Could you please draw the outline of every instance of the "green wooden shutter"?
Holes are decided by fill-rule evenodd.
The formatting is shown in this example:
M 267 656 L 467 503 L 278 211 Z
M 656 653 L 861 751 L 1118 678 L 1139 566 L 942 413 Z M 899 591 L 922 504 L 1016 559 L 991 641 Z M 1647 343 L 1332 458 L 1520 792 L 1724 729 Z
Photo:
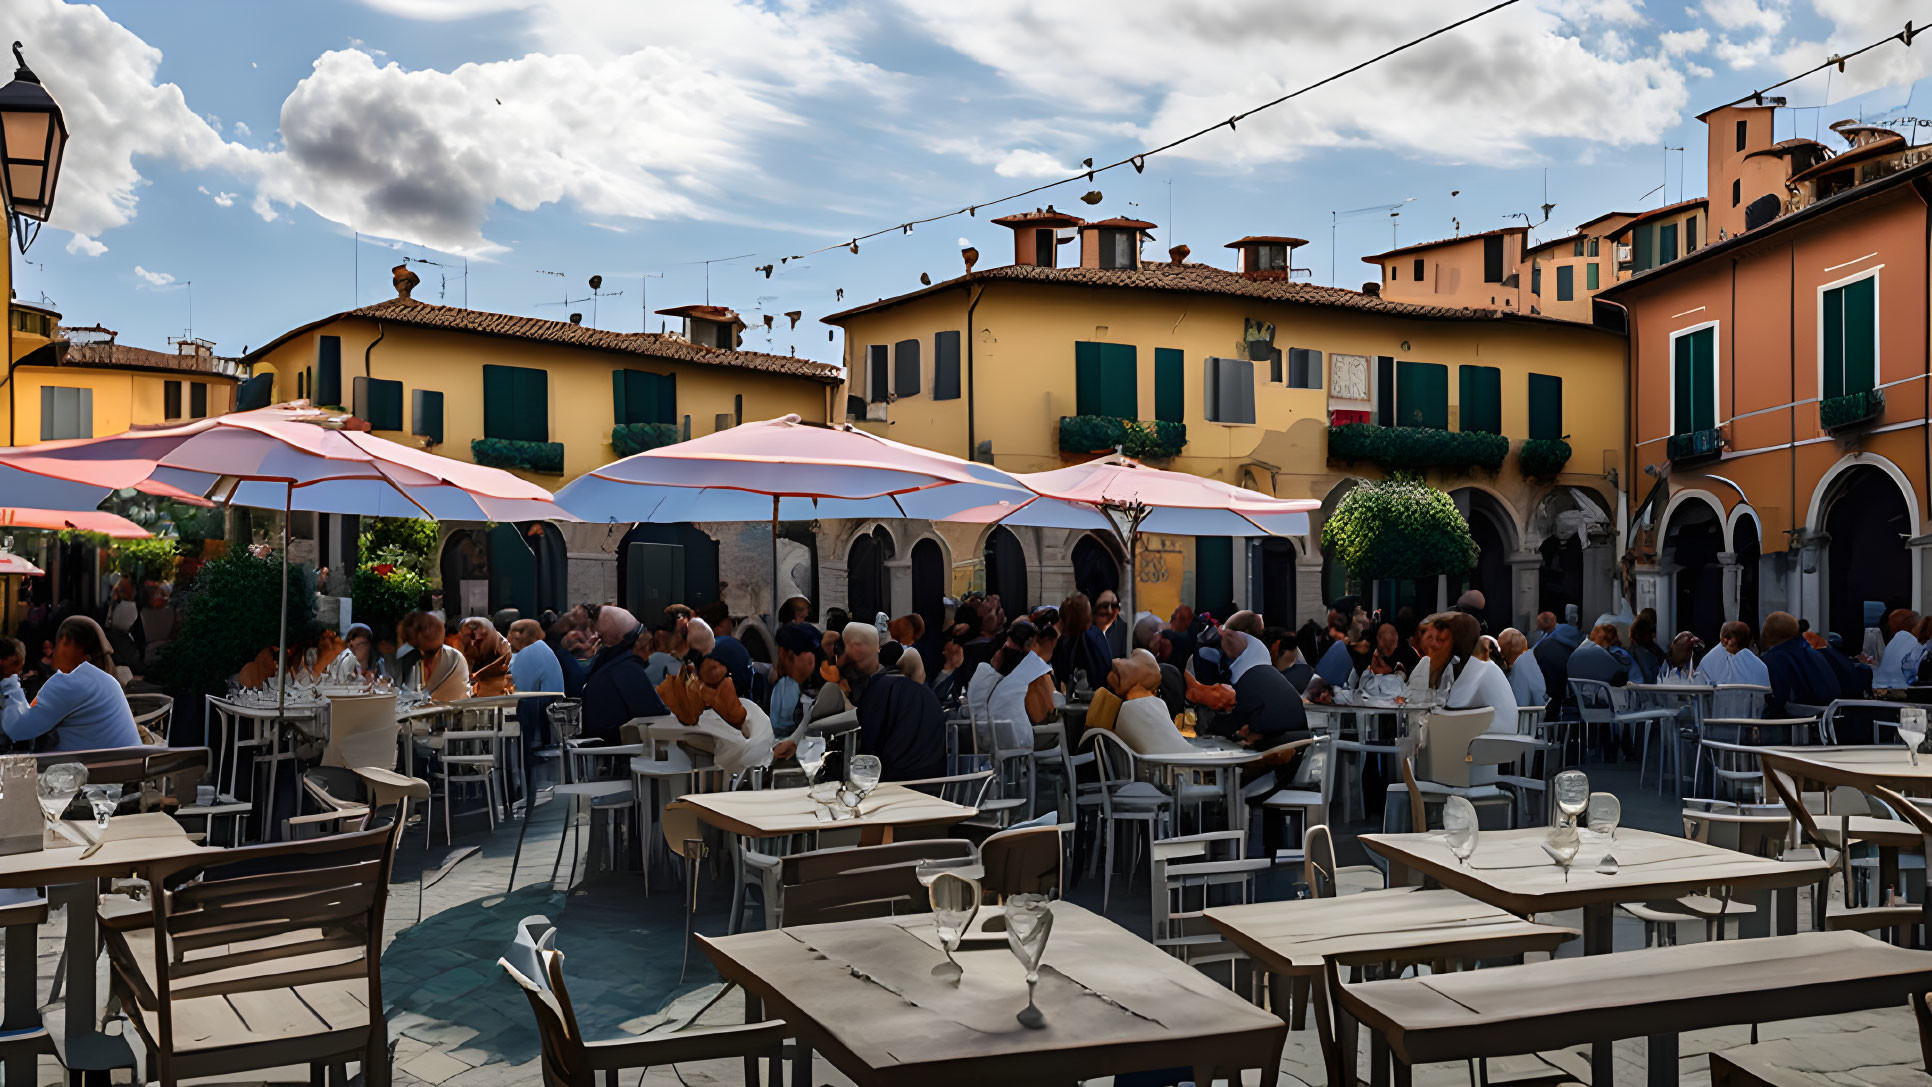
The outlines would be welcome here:
M 1155 348 L 1155 418 L 1160 421 L 1184 422 L 1184 352 L 1178 349 L 1166 348 Z
M 1218 609 L 1233 601 L 1234 594 L 1233 573 L 1233 540 L 1229 537 L 1196 537 L 1195 572 L 1196 605 L 1198 610 Z
M 1631 233 L 1631 240 L 1634 272 L 1641 272 L 1649 269 L 1655 263 L 1653 254 L 1655 241 L 1654 224 L 1645 224 L 1634 229 Z
M 1398 361 L 1397 366 L 1396 425 L 1447 429 L 1447 396 L 1448 374 L 1446 365 Z
M 548 372 L 542 369 L 530 368 L 519 368 L 518 411 L 524 440 L 541 442 L 549 440 L 548 421 Z
M 630 371 L 615 368 L 612 372 L 613 388 L 612 397 L 614 422 L 619 425 L 627 424 L 633 421 L 629 408 Z
M 1109 344 L 1104 346 L 1103 413 L 1124 419 L 1139 419 L 1137 388 L 1137 351 L 1134 345 Z
M 1562 378 L 1553 375 L 1529 374 L 1528 379 L 1528 437 L 1532 439 L 1560 439 L 1564 436 L 1562 417 Z
M 315 373 L 311 383 L 311 401 L 319 406 L 339 406 L 343 403 L 341 379 L 341 345 L 340 336 L 319 336 Z
M 1867 277 L 1839 288 L 1843 298 L 1844 384 L 1846 393 L 1866 392 L 1875 387 L 1877 358 L 1875 294 L 1876 277 Z
M 484 438 L 511 438 L 514 427 L 515 368 L 485 363 L 482 368 L 484 401 Z
M 1678 337 L 1674 353 L 1675 432 L 1680 434 L 1715 428 L 1716 414 L 1714 376 L 1714 329 L 1706 328 Z
M 1593 291 L 1599 289 L 1599 267 L 1597 263 L 1593 262 L 1586 265 L 1586 289 Z
M 412 424 L 411 431 L 413 435 L 427 437 L 438 443 L 443 442 L 443 393 L 439 391 L 417 389 L 412 392 Z
M 1822 362 L 1823 380 L 1821 399 L 1831 399 L 1845 394 L 1844 290 L 1840 288 L 1823 292 L 1821 299 L 1822 344 L 1824 355 Z
M 526 441 L 548 441 L 548 403 L 547 372 L 541 369 L 484 364 L 483 368 L 484 384 L 484 437 Z
M 676 425 L 679 421 L 677 386 L 677 374 L 656 375 L 656 415 L 649 420 L 664 424 Z
M 947 400 L 959 398 L 961 389 L 961 333 L 957 331 L 942 331 L 935 334 L 933 400 Z
M 1574 266 L 1559 266 L 1556 270 L 1556 297 L 1558 301 L 1574 301 Z
M 1102 350 L 1106 345 L 1090 341 L 1077 341 L 1075 345 L 1076 393 L 1076 415 L 1089 416 L 1105 414 L 1102 397 L 1103 377 Z
M 1467 432 L 1501 433 L 1500 370 L 1495 367 L 1466 365 L 1459 367 L 1460 430 Z

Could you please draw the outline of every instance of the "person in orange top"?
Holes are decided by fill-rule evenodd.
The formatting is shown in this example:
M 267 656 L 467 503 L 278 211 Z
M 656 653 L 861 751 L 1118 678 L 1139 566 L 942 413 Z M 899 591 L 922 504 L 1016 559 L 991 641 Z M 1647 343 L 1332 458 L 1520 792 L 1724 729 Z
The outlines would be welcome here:
M 508 642 L 486 618 L 474 616 L 464 619 L 458 630 L 458 647 L 464 655 L 474 695 L 487 696 L 513 693 L 514 685 L 510 672 L 513 650 Z

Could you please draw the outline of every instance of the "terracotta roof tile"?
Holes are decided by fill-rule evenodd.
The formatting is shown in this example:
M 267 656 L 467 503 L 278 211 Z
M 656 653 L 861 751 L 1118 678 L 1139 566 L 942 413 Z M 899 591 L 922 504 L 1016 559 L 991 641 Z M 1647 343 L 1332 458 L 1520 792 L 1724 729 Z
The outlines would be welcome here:
M 377 319 L 411 326 L 498 336 L 531 342 L 548 343 L 691 363 L 712 365 L 807 378 L 831 385 L 844 382 L 843 367 L 802 358 L 697 345 L 677 337 L 654 333 L 624 333 L 590 328 L 565 322 L 435 305 L 417 300 L 397 298 L 328 317 L 283 335 L 246 357 L 252 362 L 288 338 L 319 325 L 343 318 Z
M 1368 263 L 1374 263 L 1391 256 L 1448 245 L 1458 244 L 1493 235 L 1528 234 L 1530 228 L 1522 226 L 1511 226 L 1444 239 L 1440 239 L 1403 246 L 1378 254 L 1363 256 L 1361 260 Z
M 62 361 L 61 365 L 190 373 L 229 380 L 239 380 L 235 374 L 221 372 L 216 366 L 232 361 L 211 356 L 185 355 L 119 344 L 109 340 L 105 341 L 70 343 Z
M 995 281 L 1027 281 L 1085 287 L 1108 287 L 1234 296 L 1369 312 L 1408 318 L 1547 321 L 1577 328 L 1577 323 L 1498 309 L 1474 309 L 1401 303 L 1347 289 L 1276 279 L 1256 279 L 1206 264 L 1143 263 L 1141 269 L 1049 268 L 1026 265 L 1011 265 L 978 271 L 895 297 L 857 306 L 821 319 L 832 325 L 852 316 L 896 305 L 959 285 Z
M 1126 229 L 1149 230 L 1155 229 L 1156 224 L 1141 220 L 1125 217 L 1117 217 L 1103 220 L 1086 222 L 1081 226 L 1081 230 L 1108 229 Z

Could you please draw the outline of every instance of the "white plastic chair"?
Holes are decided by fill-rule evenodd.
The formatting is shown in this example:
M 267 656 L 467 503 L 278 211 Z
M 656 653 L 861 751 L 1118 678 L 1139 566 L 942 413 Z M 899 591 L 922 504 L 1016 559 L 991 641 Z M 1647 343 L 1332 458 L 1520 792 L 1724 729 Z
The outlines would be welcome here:
M 1079 804 L 1097 809 L 1100 820 L 1104 915 L 1108 907 L 1117 823 L 1145 825 L 1148 844 L 1165 835 L 1170 824 L 1173 799 L 1152 783 L 1138 779 L 1134 752 L 1113 732 L 1096 728 L 1088 731 L 1081 744 L 1091 747 L 1099 788 L 1089 795 L 1080 798 Z M 1136 852 L 1130 856 L 1129 885 L 1137 865 L 1137 843 Z
M 1601 680 L 1570 678 L 1568 682 L 1578 708 L 1579 715 L 1585 725 L 1598 725 L 1609 729 L 1613 738 L 1619 728 L 1637 729 L 1642 738 L 1639 768 L 1639 783 L 1641 787 L 1652 732 L 1661 733 L 1666 723 L 1675 720 L 1675 711 L 1661 708 L 1631 709 L 1627 706 L 1625 692 Z M 1663 791 L 1665 767 L 1672 745 L 1660 742 L 1659 778 L 1658 787 Z

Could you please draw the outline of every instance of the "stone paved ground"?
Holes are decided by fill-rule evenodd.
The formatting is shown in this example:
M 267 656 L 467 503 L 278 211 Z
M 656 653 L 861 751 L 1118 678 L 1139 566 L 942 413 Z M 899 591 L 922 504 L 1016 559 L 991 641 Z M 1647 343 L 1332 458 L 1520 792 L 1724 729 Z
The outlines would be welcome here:
M 541 913 L 559 924 L 574 1005 L 592 1039 L 638 1034 L 686 1019 L 719 991 L 716 976 L 696 951 L 684 982 L 679 981 L 683 915 L 676 881 L 666 872 L 654 878 L 649 896 L 636 872 L 583 874 L 574 893 L 553 892 L 548 881 L 562 823 L 562 805 L 545 802 L 536 809 L 513 892 L 507 892 L 516 824 L 489 830 L 480 817 L 458 823 L 457 847 L 475 847 L 421 896 L 423 922 L 417 923 L 417 879 L 427 866 L 434 873 L 451 853 L 439 840 L 426 852 L 419 831 L 407 836 L 388 910 L 384 972 L 398 1084 L 491 1087 L 539 1084 L 537 1032 L 524 997 L 495 964 L 520 918 Z M 1932 1087 L 1932 1079 L 1919 1069 L 1916 1027 L 1908 1010 L 1787 1021 L 1762 1027 L 1756 1053 L 1817 1083 L 1847 1087 Z M 1592 772 L 1626 801 L 1625 824 L 1674 833 L 1674 806 L 1638 789 L 1619 769 Z M 1681 1083 L 1708 1084 L 1708 1052 L 1749 1043 L 1748 1027 L 1686 1034 L 1681 1041 Z M 728 1061 L 652 1069 L 628 1085 L 678 1087 L 743 1083 L 742 1064 Z M 1291 1032 L 1282 1063 L 1284 1085 L 1318 1087 L 1326 1083 L 1313 1031 Z M 1116 881 L 1110 917 L 1134 931 L 1146 931 L 1149 913 L 1143 871 L 1132 889 Z M 722 932 L 729 894 L 727 881 L 705 879 L 700 885 L 699 932 Z M 46 992 L 58 959 L 64 919 L 57 914 L 43 932 L 40 961 L 42 992 Z M 1471 1081 L 1464 1065 L 1417 1068 L 1419 1087 L 1458 1087 Z M 1617 1045 L 1619 1083 L 1644 1083 L 1642 1042 Z M 700 1022 L 742 1021 L 743 1003 L 735 993 L 717 1004 Z M 1549 1053 L 1543 1059 L 1574 1074 L 1588 1071 L 1584 1053 Z M 1620 948 L 1642 945 L 1641 926 L 1621 917 L 1615 934 Z M 1263 897 L 1282 897 L 1294 875 L 1283 867 L 1264 880 Z M 849 1082 L 822 1059 L 813 1064 L 816 1083 L 842 1085 Z M 1071 897 L 1097 910 L 1097 883 L 1075 886 Z M 59 1084 L 63 1073 L 50 1059 L 42 1059 L 40 1083 Z M 1491 1068 L 1492 1076 L 1523 1066 L 1523 1059 Z M 1556 915 L 1553 923 L 1577 925 L 1577 916 Z M 1350 835 L 1343 852 L 1358 848 Z M 306 1081 L 306 1072 L 281 1078 Z

